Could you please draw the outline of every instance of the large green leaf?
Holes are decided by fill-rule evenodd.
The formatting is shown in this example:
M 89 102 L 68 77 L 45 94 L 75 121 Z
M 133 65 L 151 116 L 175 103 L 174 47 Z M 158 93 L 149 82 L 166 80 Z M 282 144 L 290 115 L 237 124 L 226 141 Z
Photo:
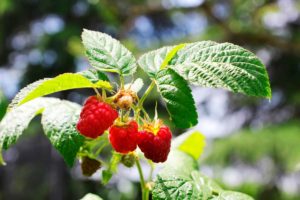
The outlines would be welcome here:
M 169 68 L 167 68 L 159 71 L 155 77 L 157 86 L 160 93 L 166 104 L 167 109 L 171 117 L 171 119 L 177 127 L 184 128 L 188 128 L 193 126 L 197 124 L 197 114 L 194 100 L 191 93 L 191 90 L 185 80 L 173 70 Z
M 86 70 L 78 73 L 84 76 L 89 79 L 92 83 L 96 83 L 100 80 L 107 81 L 109 82 L 109 79 L 106 74 L 98 70 L 94 69 L 88 69 L 90 70 Z
M 198 166 L 196 160 L 187 154 L 177 150 L 172 150 L 167 161 L 164 165 L 164 167 L 159 173 L 155 181 L 155 185 L 152 193 L 154 200 L 163 200 L 167 199 L 174 200 L 202 200 L 207 199 L 218 193 L 223 190 L 213 181 L 200 174 L 197 170 L 198 170 Z
M 25 103 L 35 98 L 50 94 L 61 91 L 65 90 L 81 88 L 102 88 L 110 90 L 112 87 L 109 82 L 104 81 L 100 80 L 96 83 L 92 83 L 89 79 L 84 76 L 80 74 L 69 73 L 65 73 L 60 75 L 53 78 L 48 78 L 34 82 L 21 90 L 12 101 L 12 102 L 9 106 L 10 110 L 17 106 Z
M 265 67 L 256 55 L 243 48 L 233 44 L 227 43 L 218 43 L 210 41 L 204 41 L 189 44 L 175 53 L 174 57 L 168 62 L 168 67 L 173 68 L 191 84 L 197 85 L 205 87 L 222 88 L 235 92 L 239 92 L 247 95 L 254 96 L 271 97 L 271 90 L 268 75 Z M 139 60 L 140 65 L 152 78 L 157 73 L 169 53 L 174 47 L 163 47 L 163 48 L 144 54 Z
M 232 191 L 222 191 L 219 195 L 219 196 L 214 197 L 210 200 L 254 200 L 253 198 L 248 195 L 238 192 Z
M 20 106 L 14 109 L 10 112 L 8 112 L 0 123 L 0 149 L 5 148 L 3 149 L 8 149 L 11 145 L 15 143 L 16 141 L 27 127 L 30 122 L 34 117 L 42 112 L 45 107 L 60 102 L 60 100 L 59 99 L 51 98 L 38 98 L 34 100 Z
M 66 101 L 62 101 L 58 104 L 54 104 L 46 107 L 42 115 L 42 122 L 43 128 L 45 133 L 48 137 L 53 146 L 58 150 L 63 157 L 66 163 L 70 166 L 72 166 L 76 158 L 77 153 L 82 145 L 84 141 L 84 137 L 77 132 L 76 127 L 81 109 L 80 105 Z
M 182 134 L 174 139 L 172 142 L 172 148 L 175 148 L 186 153 L 190 155 L 196 160 L 198 160 L 203 152 L 205 145 L 205 136 L 198 131 L 192 131 Z
M 82 40 L 84 45 L 90 62 L 92 66 L 100 70 L 105 71 L 112 72 L 116 72 L 125 76 L 132 74 L 136 71 L 137 64 L 136 66 L 136 61 L 134 57 L 130 51 L 123 46 L 120 42 L 108 35 L 100 32 L 92 31 L 84 29 L 82 36 Z

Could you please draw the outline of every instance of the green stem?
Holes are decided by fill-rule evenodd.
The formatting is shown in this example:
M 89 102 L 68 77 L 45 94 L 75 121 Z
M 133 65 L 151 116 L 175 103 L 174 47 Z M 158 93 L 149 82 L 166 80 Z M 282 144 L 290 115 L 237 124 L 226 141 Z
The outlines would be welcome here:
M 142 193 L 142 200 L 149 200 L 149 190 L 146 186 L 146 184 L 143 174 L 142 169 L 140 164 L 139 159 L 136 159 L 136 163 L 140 178 L 140 181 Z
M 152 81 L 148 88 L 147 89 L 144 94 L 140 99 L 138 104 L 138 108 L 141 108 L 143 104 L 143 103 L 154 87 L 155 85 L 155 81 Z
M 124 79 L 123 75 L 120 74 L 120 88 L 123 89 L 124 89 Z

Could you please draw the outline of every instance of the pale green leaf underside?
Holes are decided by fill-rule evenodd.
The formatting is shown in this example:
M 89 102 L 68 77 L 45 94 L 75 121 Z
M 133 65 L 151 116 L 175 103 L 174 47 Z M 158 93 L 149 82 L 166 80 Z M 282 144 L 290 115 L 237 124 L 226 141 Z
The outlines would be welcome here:
M 41 113 L 45 107 L 59 102 L 61 101 L 55 98 L 38 98 L 34 100 L 33 100 L 14 109 L 10 112 L 8 112 L 0 123 L 0 149 L 8 149 L 11 145 L 15 143 L 16 141 L 27 127 L 32 119 L 37 115 Z
M 189 132 L 182 134 L 174 139 L 172 142 L 172 148 L 175 148 L 186 153 L 190 155 L 195 159 L 198 160 L 203 152 L 206 144 L 205 141 L 205 136 L 201 133 L 198 131 L 192 131 L 194 132 Z
M 66 101 L 62 101 L 58 104 L 54 104 L 46 107 L 42 115 L 42 123 L 44 131 L 47 136 L 52 144 L 60 153 L 63 157 L 65 161 L 69 166 L 73 166 L 77 153 L 82 145 L 84 141 L 84 137 L 77 132 L 76 127 L 81 109 L 80 105 L 70 102 Z
M 137 64 L 136 66 L 136 61 L 134 57 L 130 51 L 126 48 L 117 40 L 106 34 L 100 32 L 92 31 L 84 29 L 82 36 L 82 40 L 84 45 L 90 62 L 92 66 L 102 71 L 115 72 L 119 73 L 125 76 L 132 74 L 136 71 Z
M 194 100 L 192 96 L 191 91 L 186 81 L 179 75 L 173 70 L 169 68 L 167 68 L 158 72 L 155 78 L 158 89 L 162 97 L 166 103 L 166 106 L 172 120 L 177 127 L 184 128 L 188 128 L 193 126 L 197 124 L 197 118 L 198 118 L 197 114 Z
M 221 192 L 219 196 L 213 198 L 210 200 L 254 200 L 253 198 L 248 195 L 238 192 L 232 191 L 225 191 Z
M 103 200 L 100 196 L 90 193 L 87 194 L 82 198 L 79 200 Z
M 125 85 L 125 89 L 129 89 L 137 93 L 141 90 L 144 84 L 143 80 L 141 78 L 137 78 L 133 83 L 130 83 Z
M 104 81 L 100 80 L 96 83 L 92 83 L 89 79 L 80 74 L 69 73 L 65 73 L 60 75 L 53 78 L 48 78 L 34 82 L 21 90 L 12 101 L 12 102 L 9 106 L 9 110 L 10 110 L 35 98 L 51 94 L 57 92 L 71 89 L 88 88 L 103 88 L 109 90 L 113 89 L 109 82 Z
M 196 85 L 205 87 L 222 88 L 235 92 L 239 92 L 251 96 L 271 97 L 271 90 L 268 75 L 265 67 L 257 57 L 256 55 L 241 47 L 228 43 L 218 43 L 210 41 L 202 41 L 188 44 L 183 48 L 179 50 L 175 56 L 169 62 L 168 66 L 174 69 L 190 83 Z M 172 47 L 163 47 L 163 48 L 144 54 L 138 61 L 141 67 L 152 77 L 157 73 L 167 54 L 171 51 Z

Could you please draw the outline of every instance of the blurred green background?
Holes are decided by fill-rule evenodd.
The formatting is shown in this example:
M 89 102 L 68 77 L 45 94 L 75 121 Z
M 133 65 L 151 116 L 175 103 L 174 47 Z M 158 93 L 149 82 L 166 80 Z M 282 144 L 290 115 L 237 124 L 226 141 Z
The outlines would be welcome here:
M 200 162 L 202 173 L 214 178 L 227 189 L 237 190 L 251 195 L 258 200 L 300 200 L 300 17 L 300 1 L 295 0 L 137 0 L 0 0 L 0 119 L 4 115 L 7 104 L 20 88 L 27 84 L 44 77 L 52 77 L 64 72 L 80 71 L 89 67 L 80 42 L 80 35 L 83 28 L 105 32 L 122 41 L 137 57 L 144 52 L 161 46 L 183 42 L 209 40 L 238 44 L 256 53 L 266 66 L 270 76 L 273 97 L 270 101 L 231 93 L 222 90 L 203 88 L 193 88 L 193 93 L 198 107 L 199 123 L 194 129 L 201 131 L 207 138 L 207 146 Z M 8 166 L 0 167 L 0 200 L 37 200 L 44 199 L 55 200 L 78 199 L 90 192 L 99 194 L 105 199 L 139 199 L 140 192 L 135 169 L 126 170 L 121 165 L 119 174 L 105 188 L 99 181 L 99 173 L 90 179 L 82 178 L 78 164 L 72 169 L 68 169 L 61 158 L 43 135 L 39 119 L 35 119 L 17 144 L 3 154 Z M 81 103 L 92 91 L 88 90 L 76 91 L 59 92 L 56 96 Z M 164 106 L 158 99 L 158 95 L 154 94 L 146 103 L 148 108 L 154 107 L 156 99 L 161 117 L 167 117 Z M 186 131 L 173 128 L 174 136 Z M 139 75 L 147 80 L 143 71 Z

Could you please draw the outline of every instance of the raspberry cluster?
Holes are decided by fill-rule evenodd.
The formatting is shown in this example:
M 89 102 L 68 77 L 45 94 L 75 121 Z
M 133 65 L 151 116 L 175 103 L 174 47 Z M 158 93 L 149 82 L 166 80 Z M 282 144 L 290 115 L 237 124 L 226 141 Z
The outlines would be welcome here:
M 134 151 L 138 146 L 144 154 L 145 157 L 157 163 L 166 161 L 170 151 L 172 134 L 169 128 L 158 121 L 151 123 L 147 123 L 142 127 L 140 131 L 137 122 L 133 120 L 125 122 L 121 122 L 117 120 L 118 116 L 117 110 L 97 97 L 93 96 L 88 98 L 84 105 L 80 115 L 80 118 L 77 124 L 77 130 L 83 135 L 90 138 L 96 138 L 104 133 L 104 131 L 109 130 L 109 140 L 115 151 L 123 154 L 127 154 Z

